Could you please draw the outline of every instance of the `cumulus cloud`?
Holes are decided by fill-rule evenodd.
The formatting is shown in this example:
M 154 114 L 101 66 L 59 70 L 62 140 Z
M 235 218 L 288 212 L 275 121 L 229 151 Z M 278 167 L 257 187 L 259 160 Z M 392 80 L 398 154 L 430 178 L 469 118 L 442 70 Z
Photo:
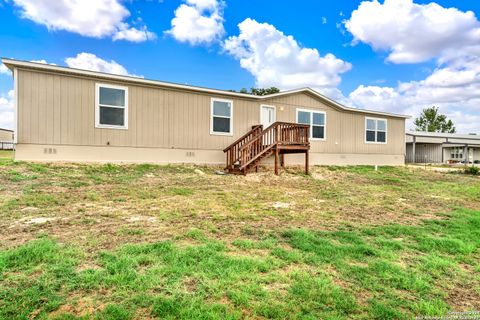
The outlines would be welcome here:
M 130 25 L 124 20 L 130 16 L 130 11 L 117 0 L 98 0 L 92 1 L 70 0 L 13 0 L 16 6 L 20 8 L 22 17 L 33 21 L 39 24 L 44 25 L 50 30 L 63 30 L 79 34 L 87 37 L 100 38 L 110 37 L 114 40 L 125 40 L 133 42 L 140 42 L 156 38 L 154 33 L 148 31 L 146 27 L 136 28 Z
M 0 63 L 0 74 L 2 74 L 11 75 L 11 71 L 2 63 Z
M 73 57 L 66 58 L 65 62 L 69 67 L 74 68 L 95 71 L 129 76 L 142 77 L 136 75 L 130 74 L 125 67 L 113 60 L 108 61 L 100 58 L 93 54 L 82 52 Z M 14 110 L 13 105 L 14 91 L 10 90 L 7 94 L 0 94 L 0 127 L 5 128 L 12 129 L 14 120 Z M 52 64 L 43 59 L 41 60 L 32 60 L 32 62 L 47 64 Z
M 225 40 L 223 46 L 225 51 L 241 62 L 241 67 L 247 70 L 255 77 L 257 86 L 262 87 L 276 86 L 283 90 L 304 87 L 310 87 L 336 99 L 340 94 L 337 87 L 341 80 L 341 74 L 351 69 L 351 65 L 347 62 L 337 58 L 332 54 L 328 53 L 323 56 L 314 48 L 304 48 L 291 36 L 285 34 L 268 23 L 260 23 L 252 19 L 246 19 L 238 25 L 240 32 L 238 36 L 232 36 Z
M 428 4 L 417 4 L 410 0 L 385 0 L 383 4 L 376 0 L 371 1 L 363 1 L 356 10 L 352 12 L 350 19 L 344 21 L 345 27 L 354 36 L 354 42 L 361 42 L 369 44 L 375 49 L 389 52 L 387 60 L 394 63 L 417 63 L 449 54 L 453 51 L 477 45 L 480 41 L 480 24 L 472 11 L 463 12 L 455 8 L 445 8 L 433 2 Z
M 175 16 L 171 22 L 171 29 L 165 32 L 180 42 L 185 42 L 192 45 L 209 44 L 222 38 L 225 32 L 223 25 L 224 20 L 223 15 L 224 2 L 221 0 L 186 0 L 185 3 L 180 5 L 175 11 Z
M 419 81 L 401 82 L 395 87 L 365 86 L 361 85 L 348 95 L 349 103 L 358 107 L 408 114 L 416 116 L 420 113 L 422 109 L 433 105 L 437 106 L 453 120 L 458 130 L 465 133 L 474 132 L 480 132 L 480 57 L 466 57 L 459 60 L 451 61 L 447 65 L 439 67 L 424 79 Z M 412 128 L 411 121 L 408 126 Z
M 65 63 L 72 68 L 88 70 L 101 72 L 113 74 L 124 75 L 138 77 L 143 77 L 138 75 L 130 74 L 127 69 L 115 61 L 113 60 L 108 61 L 98 57 L 95 54 L 83 52 L 78 54 L 74 57 L 70 57 L 65 59 Z
M 423 4 L 416 4 L 411 0 L 385 0 L 383 4 L 376 0 L 362 2 L 345 23 L 345 27 L 354 37 L 354 41 L 368 44 L 377 50 L 386 50 L 389 54 L 387 60 L 394 63 L 416 63 L 435 59 L 436 67 L 424 80 L 399 82 L 395 87 L 361 85 L 347 96 L 348 102 L 358 107 L 408 114 L 417 116 L 423 108 L 435 105 L 452 119 L 460 132 L 480 132 L 480 59 L 480 23 L 471 11 L 463 12 L 455 8 L 444 8 L 435 3 Z M 413 127 L 411 120 L 408 127 Z
M 14 121 L 14 105 L 13 101 L 14 97 L 14 92 L 15 91 L 11 90 L 6 94 L 0 94 L 0 128 L 11 129 L 13 129 Z

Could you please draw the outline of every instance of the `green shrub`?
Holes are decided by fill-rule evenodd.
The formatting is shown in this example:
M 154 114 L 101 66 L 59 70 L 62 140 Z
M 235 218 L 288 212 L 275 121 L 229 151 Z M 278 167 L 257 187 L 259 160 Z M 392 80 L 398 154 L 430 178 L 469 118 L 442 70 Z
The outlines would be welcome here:
M 480 171 L 480 169 L 479 168 L 475 166 L 470 166 L 472 167 L 466 167 L 464 172 L 466 173 L 464 174 L 478 175 Z

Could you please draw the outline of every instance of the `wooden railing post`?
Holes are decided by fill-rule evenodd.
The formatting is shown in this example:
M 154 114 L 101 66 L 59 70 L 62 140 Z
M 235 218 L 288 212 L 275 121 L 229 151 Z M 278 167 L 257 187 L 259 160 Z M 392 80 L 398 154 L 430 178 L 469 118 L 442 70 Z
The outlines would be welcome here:
M 274 143 L 278 143 L 279 141 L 279 127 L 278 125 L 274 127 L 275 133 L 275 139 Z
M 281 160 L 281 165 L 284 166 L 284 152 L 305 152 L 306 156 L 306 173 L 308 169 L 309 128 L 307 125 L 282 122 L 276 122 L 264 130 L 261 126 L 256 126 L 248 133 L 224 150 L 227 154 L 227 169 L 232 168 L 236 168 L 245 174 L 248 171 L 253 168 L 257 168 L 260 161 L 265 157 L 274 153 L 275 159 L 275 173 L 278 174 L 279 160 Z M 240 163 L 238 167 L 234 166 L 236 162 Z M 281 151 L 282 147 L 286 150 Z
M 278 175 L 278 166 L 279 156 L 279 152 L 278 148 L 275 148 L 275 175 Z

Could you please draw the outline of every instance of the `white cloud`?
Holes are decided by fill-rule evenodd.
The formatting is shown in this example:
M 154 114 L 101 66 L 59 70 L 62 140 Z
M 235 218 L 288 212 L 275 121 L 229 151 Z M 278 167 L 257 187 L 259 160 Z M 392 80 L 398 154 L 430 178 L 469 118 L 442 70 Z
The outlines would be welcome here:
M 354 36 L 354 42 L 363 42 L 369 44 L 375 49 L 389 52 L 387 60 L 396 63 L 416 63 L 450 54 L 451 52 L 477 45 L 480 41 L 480 24 L 472 11 L 463 12 L 455 8 L 445 8 L 433 2 L 428 4 L 416 4 L 411 0 L 385 0 L 383 4 L 376 0 L 371 1 L 363 1 L 357 9 L 353 11 L 349 20 L 344 21 L 346 29 Z
M 148 30 L 145 26 L 139 29 L 133 27 L 129 27 L 127 23 L 121 23 L 118 30 L 113 36 L 113 40 L 125 40 L 133 42 L 142 42 L 148 40 L 152 40 L 156 39 L 156 35 Z
M 46 59 L 41 59 L 39 60 L 31 60 L 31 62 L 43 64 L 56 65 L 55 63 L 50 63 L 45 60 Z
M 84 52 L 78 54 L 74 57 L 65 58 L 65 62 L 69 67 L 74 68 L 96 71 L 114 74 L 133 76 L 140 77 L 130 74 L 124 67 L 113 60 L 107 61 L 100 58 L 93 54 Z M 14 129 L 14 108 L 13 106 L 14 90 L 10 90 L 7 94 L 0 94 L 0 128 Z M 32 60 L 32 62 L 47 64 L 47 60 L 41 59 L 43 60 Z
M 0 128 L 13 129 L 14 125 L 14 103 L 13 105 L 14 92 L 15 91 L 11 90 L 6 94 L 1 94 L 0 97 Z
M 301 47 L 292 36 L 287 36 L 272 25 L 265 23 L 260 23 L 251 19 L 246 19 L 238 25 L 241 34 L 230 37 L 223 43 L 225 51 L 240 61 L 240 65 L 255 77 L 257 86 L 262 87 L 276 86 L 283 90 L 304 87 L 310 87 L 330 96 L 335 99 L 339 94 L 337 87 L 341 80 L 340 74 L 351 69 L 351 65 L 329 53 L 323 56 L 319 55 L 318 49 Z
M 434 105 L 453 120 L 460 132 L 480 132 L 480 23 L 472 12 L 463 12 L 455 8 L 444 8 L 435 3 L 418 5 L 411 0 L 385 0 L 383 4 L 375 0 L 362 2 L 345 23 L 346 29 L 354 35 L 354 41 L 367 43 L 377 50 L 385 50 L 389 52 L 388 60 L 395 63 L 413 63 L 436 59 L 437 66 L 424 80 L 401 82 L 395 87 L 375 86 L 360 86 L 348 95 L 348 103 L 358 107 L 408 114 L 418 116 L 422 109 Z M 413 127 L 411 119 L 408 126 Z
M 141 76 L 135 75 L 128 73 L 127 69 L 115 61 L 113 60 L 108 61 L 100 58 L 95 55 L 96 54 L 82 52 L 73 57 L 66 58 L 65 62 L 69 67 L 74 68 L 95 71 L 113 74 L 133 76 L 138 77 L 143 77 Z
M 175 11 L 175 16 L 171 22 L 172 28 L 165 33 L 172 35 L 177 41 L 186 42 L 192 45 L 205 44 L 209 44 L 222 38 L 225 32 L 223 25 L 223 12 L 224 4 L 223 0 L 186 0 L 186 3 L 180 5 Z
M 12 0 L 21 10 L 22 17 L 33 21 L 39 24 L 44 25 L 50 30 L 63 30 L 79 34 L 84 36 L 98 38 L 112 37 L 113 40 L 125 40 L 135 42 L 140 42 L 155 38 L 155 34 L 149 31 L 145 27 L 138 29 L 129 25 L 125 20 L 131 15 L 127 8 L 121 4 L 120 0 L 97 0 L 93 1 L 71 0 Z
M 406 82 L 400 82 L 396 87 L 360 86 L 348 95 L 349 103 L 357 107 L 409 114 L 417 117 L 422 109 L 434 105 L 439 107 L 440 111 L 448 115 L 456 124 L 458 131 L 466 133 L 475 132 L 480 132 L 480 57 L 466 57 L 460 60 L 450 61 L 447 65 L 439 67 L 423 80 Z M 409 128 L 413 128 L 411 119 L 409 123 Z
M 0 74 L 2 74 L 11 75 L 11 71 L 2 63 L 0 63 Z

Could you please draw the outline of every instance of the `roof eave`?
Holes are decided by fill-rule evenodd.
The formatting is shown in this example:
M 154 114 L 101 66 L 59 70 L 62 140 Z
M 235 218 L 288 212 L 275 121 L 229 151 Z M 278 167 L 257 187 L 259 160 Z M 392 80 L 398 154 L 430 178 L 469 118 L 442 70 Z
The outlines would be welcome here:
M 51 71 L 95 77 L 119 81 L 123 81 L 153 85 L 186 90 L 190 90 L 209 93 L 248 98 L 259 99 L 263 97 L 224 90 L 213 89 L 188 85 L 179 84 L 148 79 L 130 76 L 110 74 L 102 72 L 79 69 L 33 62 L 12 59 L 6 58 L 2 58 L 2 63 L 12 70 L 16 67 L 21 67 Z
M 331 99 L 308 87 L 290 90 L 263 96 L 259 96 L 248 94 L 223 90 L 213 89 L 202 87 L 165 82 L 129 76 L 111 74 L 94 71 L 79 69 L 65 67 L 20 60 L 5 58 L 1 58 L 3 64 L 5 64 L 11 71 L 16 67 L 21 67 L 60 72 L 108 79 L 113 80 L 140 83 L 148 85 L 153 85 L 183 90 L 187 90 L 227 96 L 238 97 L 256 100 L 264 100 L 286 95 L 304 92 L 307 92 L 333 105 L 342 110 L 369 114 L 407 119 L 412 116 L 384 112 L 347 107 Z
M 406 131 L 406 135 L 415 136 L 415 137 L 436 138 L 445 138 L 454 139 L 475 140 L 479 140 L 480 142 L 480 136 L 478 135 L 461 134 L 457 134 L 445 133 L 446 134 L 429 132 L 417 131 Z

